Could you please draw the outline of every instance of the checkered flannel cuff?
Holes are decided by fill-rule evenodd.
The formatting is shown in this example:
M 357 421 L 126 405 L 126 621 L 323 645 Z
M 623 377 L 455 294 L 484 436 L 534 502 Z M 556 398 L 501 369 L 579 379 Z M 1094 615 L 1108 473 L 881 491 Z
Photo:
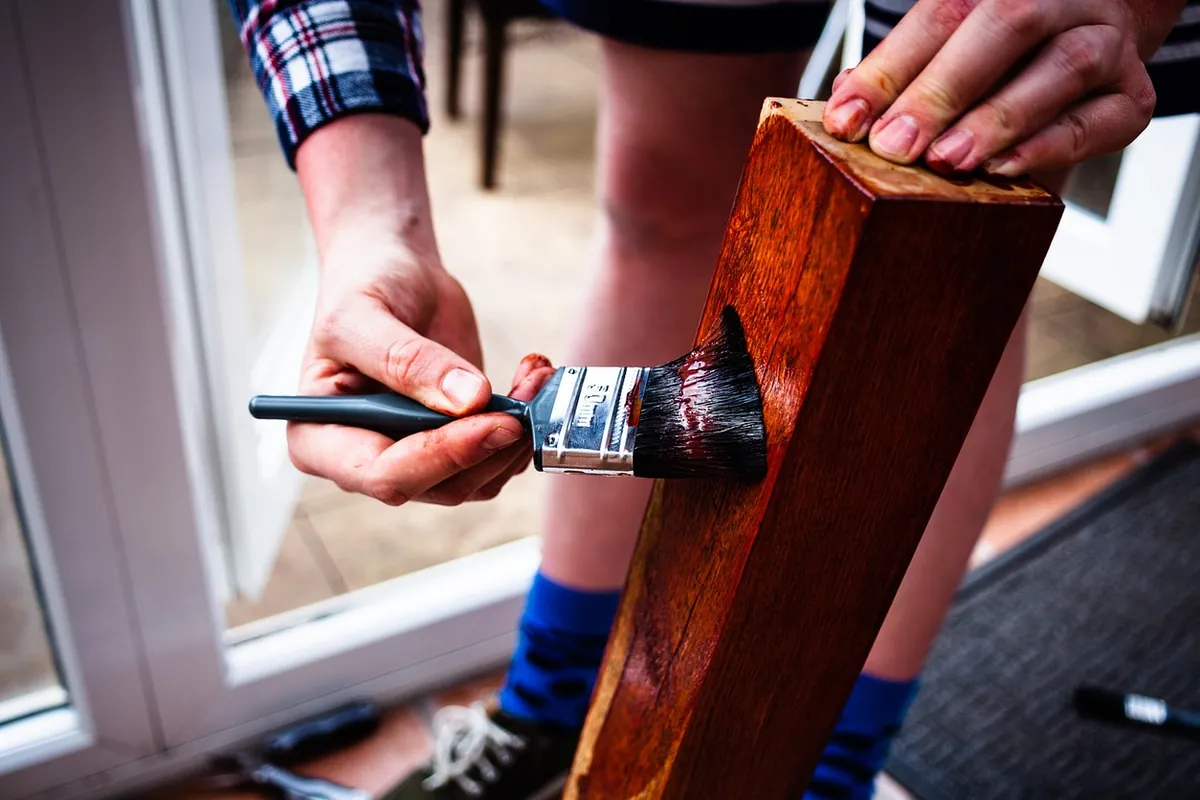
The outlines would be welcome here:
M 326 123 L 354 113 L 373 112 L 394 114 L 415 122 L 424 134 L 429 128 L 423 65 L 423 44 L 419 0 L 297 0 L 231 0 L 241 25 L 241 37 L 276 125 L 278 136 L 290 166 L 295 166 L 295 153 L 306 137 Z

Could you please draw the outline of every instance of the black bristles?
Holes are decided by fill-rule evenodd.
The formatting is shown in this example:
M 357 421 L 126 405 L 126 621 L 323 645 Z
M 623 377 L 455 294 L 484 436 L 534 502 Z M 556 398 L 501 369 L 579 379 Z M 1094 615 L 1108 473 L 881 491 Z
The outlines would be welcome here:
M 663 478 L 730 476 L 759 481 L 766 473 L 766 439 L 760 391 L 740 320 L 732 307 L 725 308 L 719 333 L 681 358 L 650 370 L 641 403 L 633 454 L 634 474 L 640 477 Z

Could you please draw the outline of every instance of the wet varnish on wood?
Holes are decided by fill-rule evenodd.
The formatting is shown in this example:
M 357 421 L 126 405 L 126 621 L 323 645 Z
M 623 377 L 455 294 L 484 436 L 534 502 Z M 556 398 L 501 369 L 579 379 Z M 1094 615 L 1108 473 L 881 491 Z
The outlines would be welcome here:
M 728 304 L 741 315 L 764 396 L 769 450 L 769 477 L 753 486 L 727 481 L 660 482 L 655 486 L 565 797 L 571 800 L 666 798 L 681 800 L 781 800 L 800 797 L 901 580 L 1028 295 L 1061 216 L 1061 202 L 1030 183 L 951 182 L 925 170 L 888 164 L 861 145 L 839 143 L 823 132 L 820 102 L 767 100 L 730 220 L 697 342 L 711 334 Z

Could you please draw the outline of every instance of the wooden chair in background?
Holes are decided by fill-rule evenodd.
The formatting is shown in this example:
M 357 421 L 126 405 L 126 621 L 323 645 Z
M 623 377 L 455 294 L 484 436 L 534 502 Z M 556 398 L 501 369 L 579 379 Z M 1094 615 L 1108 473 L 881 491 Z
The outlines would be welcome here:
M 552 18 L 553 14 L 536 0 L 448 0 L 446 7 L 447 19 L 446 73 L 447 77 L 445 100 L 447 114 L 452 120 L 461 118 L 460 89 L 461 71 L 467 16 L 472 7 L 478 11 L 483 25 L 483 117 L 480 132 L 481 161 L 480 181 L 482 188 L 495 189 L 502 115 L 503 74 L 508 43 L 508 27 L 513 21 L 524 18 Z

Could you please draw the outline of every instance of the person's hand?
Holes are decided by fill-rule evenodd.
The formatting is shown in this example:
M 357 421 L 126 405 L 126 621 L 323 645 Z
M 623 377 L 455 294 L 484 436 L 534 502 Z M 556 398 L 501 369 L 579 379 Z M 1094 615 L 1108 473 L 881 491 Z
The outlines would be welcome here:
M 824 114 L 824 126 L 833 136 L 853 142 L 867 137 L 872 151 L 895 163 L 912 163 L 923 157 L 930 167 L 940 172 L 968 172 L 978 168 L 1005 177 L 1070 166 L 1093 156 L 1116 151 L 1130 143 L 1149 124 L 1155 103 L 1155 93 L 1143 63 L 1158 48 L 1184 4 L 1181 0 L 921 0 L 858 66 L 839 75 Z
M 416 128 L 404 120 L 363 115 L 342 120 L 316 132 L 298 151 L 298 168 L 317 240 L 322 269 L 318 303 L 298 391 L 304 395 L 348 394 L 390 389 L 440 412 L 463 417 L 436 430 L 415 434 L 395 442 L 383 435 L 356 428 L 324 424 L 288 423 L 289 452 L 296 467 L 305 473 L 331 479 L 345 490 L 365 494 L 392 505 L 417 501 L 451 505 L 494 497 L 507 480 L 527 466 L 533 451 L 520 421 L 504 413 L 479 414 L 493 392 L 482 370 L 482 354 L 472 307 L 460 284 L 442 268 L 433 239 Z M 511 396 L 530 401 L 554 370 L 543 357 L 523 360 L 514 380 Z
M 402 244 L 352 243 L 349 252 L 329 252 L 317 313 L 302 372 L 300 395 L 348 394 L 391 389 L 444 413 L 468 416 L 436 430 L 419 433 L 394 442 L 381 434 L 343 426 L 290 423 L 289 446 L 293 463 L 304 473 L 330 478 L 345 490 L 359 492 L 393 505 L 416 501 L 450 505 L 495 497 L 506 481 L 527 466 L 533 451 L 520 421 L 504 413 L 472 414 L 488 403 L 492 389 L 480 370 L 481 352 L 475 321 L 468 298 L 456 280 L 439 268 L 420 266 Z M 517 370 L 510 396 L 530 401 L 554 371 L 544 359 L 527 358 Z

